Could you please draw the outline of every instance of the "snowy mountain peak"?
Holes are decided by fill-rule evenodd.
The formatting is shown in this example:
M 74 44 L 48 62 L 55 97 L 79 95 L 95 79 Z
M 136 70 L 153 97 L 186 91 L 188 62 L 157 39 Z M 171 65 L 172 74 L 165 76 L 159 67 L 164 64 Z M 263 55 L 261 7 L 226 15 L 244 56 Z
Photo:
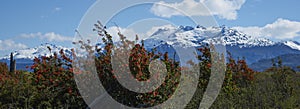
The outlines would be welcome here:
M 275 44 L 276 43 L 272 41 L 264 38 L 258 38 L 252 37 L 236 30 L 234 29 L 229 28 L 225 26 L 215 27 L 207 27 L 201 26 L 199 25 L 195 27 L 189 26 L 181 26 L 177 27 L 168 25 L 169 26 L 162 27 L 157 30 L 152 36 L 145 40 L 146 47 L 150 47 L 151 48 L 161 44 L 166 44 L 178 46 L 200 46 L 204 43 L 208 43 L 212 42 L 216 44 L 218 42 L 213 42 L 213 40 L 220 39 L 223 41 L 222 44 L 233 46 L 245 47 L 262 46 L 270 46 Z
M 292 48 L 293 49 L 300 50 L 300 44 L 298 42 L 294 41 L 287 41 L 283 42 L 283 44 L 288 46 Z
M 14 51 L 13 54 L 16 60 L 17 59 L 34 59 L 35 57 L 48 56 L 49 56 L 56 52 L 56 53 L 60 53 L 59 52 L 62 48 L 67 55 L 71 53 L 70 50 L 70 48 L 62 47 L 63 46 L 58 46 L 54 44 L 46 43 L 45 43 L 33 48 L 29 48 L 22 50 Z M 6 55 L 5 57 L 0 58 L 1 59 L 10 59 L 10 55 Z
M 242 47 L 246 47 L 263 46 L 270 46 L 275 44 L 276 43 L 268 39 L 264 38 L 258 38 L 247 35 L 244 33 L 240 32 L 235 29 L 228 28 L 228 27 L 223 26 L 219 28 L 214 28 L 217 29 L 221 29 L 221 35 L 217 38 L 221 38 L 222 41 L 224 41 L 224 44 L 232 46 L 238 46 L 242 48 Z M 208 41 L 213 39 L 211 39 L 209 37 Z
M 148 38 L 143 40 L 146 48 L 153 48 L 162 45 L 168 45 L 184 47 L 198 47 L 208 43 L 220 43 L 213 40 L 220 39 L 224 42 L 221 43 L 227 46 L 236 46 L 240 48 L 261 47 L 279 45 L 283 45 L 294 50 L 300 51 L 300 44 L 294 41 L 276 42 L 276 43 L 266 38 L 262 38 L 252 37 L 241 32 L 235 29 L 230 28 L 225 26 L 215 27 L 204 27 L 199 25 L 195 27 L 189 26 L 181 26 L 177 27 L 170 25 L 158 27 L 154 33 Z M 71 49 L 53 44 L 48 43 L 44 43 L 37 47 L 20 50 L 13 52 L 14 57 L 17 59 L 33 59 L 36 57 L 49 56 L 56 52 L 57 54 L 62 48 L 67 56 L 71 56 Z M 9 59 L 9 54 L 4 57 L 0 58 L 1 59 Z

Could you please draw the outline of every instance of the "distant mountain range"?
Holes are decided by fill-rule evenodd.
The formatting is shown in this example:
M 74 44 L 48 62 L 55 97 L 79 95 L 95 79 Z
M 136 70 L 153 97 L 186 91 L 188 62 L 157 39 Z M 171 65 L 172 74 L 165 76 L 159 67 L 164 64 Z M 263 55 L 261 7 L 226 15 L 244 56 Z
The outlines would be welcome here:
M 70 56 L 71 54 L 71 48 L 64 47 L 55 45 L 55 44 L 46 43 L 44 44 L 40 44 L 42 45 L 33 48 L 29 48 L 22 50 L 20 50 L 12 52 L 16 61 L 16 65 L 18 70 L 30 70 L 25 68 L 27 67 L 25 66 L 30 66 L 33 64 L 33 60 L 36 56 L 38 58 L 42 56 L 48 56 L 53 55 L 54 52 L 59 53 L 60 50 L 63 50 L 66 55 Z M 0 62 L 4 62 L 8 64 L 9 65 L 10 56 L 9 54 L 5 56 L 0 58 Z
M 285 66 L 289 66 L 290 67 L 296 71 L 300 71 L 300 69 L 296 67 L 300 66 L 299 62 L 300 56 L 300 54 L 284 54 L 286 55 L 282 55 L 271 59 L 263 59 L 250 65 L 251 68 L 257 71 L 262 71 L 269 68 L 273 65 L 273 60 L 275 63 L 278 62 L 278 58 L 280 58 L 282 60 L 282 64 Z
M 290 56 L 296 54 L 300 54 L 300 44 L 295 41 L 289 41 L 275 42 L 265 38 L 261 38 L 253 37 L 231 28 L 225 26 L 217 27 L 212 27 L 206 28 L 202 26 L 193 27 L 189 26 L 179 26 L 181 27 L 168 26 L 162 27 L 147 39 L 144 40 L 146 48 L 156 48 L 161 51 L 159 52 L 168 51 L 170 54 L 170 50 L 175 46 L 188 47 L 195 47 L 197 48 L 209 43 L 218 44 L 222 44 L 226 46 L 226 50 L 230 52 L 234 58 L 245 58 L 246 62 L 253 68 L 260 71 L 272 66 L 268 64 L 266 65 L 261 65 L 257 62 L 261 60 L 271 59 L 279 56 L 283 57 L 284 56 Z M 299 66 L 300 62 L 294 61 L 293 61 L 282 63 L 288 65 L 294 65 L 291 67 Z M 213 42 L 217 39 L 224 41 L 222 42 Z M 299 57 L 294 57 L 294 60 L 300 59 Z M 266 67 L 259 67 L 264 66 Z
M 208 28 L 201 26 L 192 27 L 190 26 L 181 26 L 177 27 L 168 25 L 170 26 L 162 26 L 148 38 L 144 40 L 145 46 L 148 49 L 157 48 L 161 51 L 164 52 L 172 49 L 172 46 L 189 47 L 201 47 L 205 44 L 209 43 L 218 38 L 224 42 L 219 43 L 225 45 L 227 51 L 231 52 L 234 58 L 245 58 L 246 62 L 253 68 L 260 71 L 272 66 L 268 60 L 278 57 L 283 57 L 283 64 L 288 65 L 296 69 L 295 65 L 296 66 L 300 66 L 300 62 L 296 61 L 296 60 L 300 59 L 300 43 L 293 41 L 289 41 L 275 42 L 265 38 L 261 38 L 253 37 L 231 28 L 225 26 L 215 27 L 208 27 Z M 33 57 L 48 56 L 52 53 L 59 52 L 62 48 L 66 54 L 71 54 L 70 48 L 59 46 L 52 44 L 47 43 L 33 48 L 29 48 L 24 50 L 14 51 L 13 54 L 17 61 L 17 69 L 22 69 L 24 68 L 20 65 L 21 61 L 23 66 L 27 63 L 32 64 Z M 0 61 L 4 62 L 8 62 L 9 58 L 9 54 L 7 56 L 0 58 Z M 51 48 L 51 52 L 50 52 L 49 48 Z M 216 44 L 219 42 L 214 42 Z
M 65 53 L 70 54 L 71 54 L 70 48 L 59 46 L 54 44 L 46 43 L 44 44 L 40 44 L 42 45 L 33 48 L 29 48 L 22 50 L 14 51 L 13 54 L 15 59 L 29 59 L 33 60 L 35 57 L 48 56 L 52 55 L 54 52 L 59 53 L 60 50 L 63 49 Z M 10 57 L 9 53 L 8 55 L 5 56 L 1 58 L 0 59 L 9 59 Z

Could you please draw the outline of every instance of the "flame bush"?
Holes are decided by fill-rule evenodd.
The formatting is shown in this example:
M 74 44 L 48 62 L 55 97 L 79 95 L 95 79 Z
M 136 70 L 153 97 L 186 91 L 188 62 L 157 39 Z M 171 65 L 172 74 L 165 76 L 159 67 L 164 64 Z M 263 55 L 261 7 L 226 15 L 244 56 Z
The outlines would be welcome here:
M 105 48 L 98 48 L 98 46 L 90 46 L 82 41 L 77 42 L 74 44 L 80 44 L 86 47 L 88 53 L 95 53 L 97 54 L 94 60 L 97 69 L 97 73 L 104 87 L 113 98 L 119 102 L 131 107 L 144 108 L 154 106 L 162 103 L 170 98 L 180 82 L 181 71 L 186 68 L 178 66 L 180 63 L 170 57 L 168 53 L 157 53 L 154 49 L 150 51 L 146 50 L 143 43 L 138 44 L 138 36 L 135 41 L 129 41 L 120 33 L 121 44 L 117 46 L 113 43 L 112 38 L 105 30 L 100 23 L 96 23 L 94 29 L 102 39 Z M 29 67 L 34 72 L 18 71 L 14 73 L 9 72 L 6 63 L 0 63 L 0 108 L 88 108 L 77 88 L 74 78 L 75 75 L 83 75 L 89 72 L 82 72 L 73 69 L 72 62 L 74 60 L 66 56 L 62 49 L 59 54 L 55 53 L 51 56 L 35 57 L 33 65 Z M 235 60 L 228 52 L 228 61 L 226 65 L 225 79 L 220 93 L 211 108 L 300 108 L 300 102 L 300 75 L 290 68 L 285 66 L 275 66 L 263 72 L 256 72 L 249 68 L 245 60 L 241 59 Z M 119 62 L 118 65 L 128 67 L 133 78 L 139 81 L 148 81 L 151 76 L 149 70 L 150 62 L 157 59 L 162 61 L 166 65 L 167 75 L 164 82 L 160 87 L 149 93 L 136 93 L 128 90 L 118 83 L 117 79 L 123 77 L 114 75 L 111 60 L 113 55 L 113 51 L 119 51 L 126 50 L 115 56 L 123 59 L 127 54 L 129 63 Z M 201 73 L 197 89 L 192 99 L 185 108 L 198 108 L 207 85 L 210 80 L 212 63 L 210 47 L 205 46 L 198 49 L 200 53 L 198 57 L 201 63 L 189 63 L 192 65 L 199 66 Z M 117 69 L 121 71 L 127 71 L 124 69 Z M 88 84 L 84 87 L 90 87 Z M 89 96 L 87 93 L 84 97 Z

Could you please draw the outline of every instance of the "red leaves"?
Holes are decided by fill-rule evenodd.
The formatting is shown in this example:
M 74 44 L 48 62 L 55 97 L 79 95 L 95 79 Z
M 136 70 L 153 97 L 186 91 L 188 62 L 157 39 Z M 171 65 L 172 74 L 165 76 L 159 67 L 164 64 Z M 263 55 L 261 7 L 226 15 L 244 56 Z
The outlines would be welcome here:
M 234 82 L 238 84 L 242 87 L 246 86 L 256 79 L 254 77 L 256 73 L 255 71 L 248 67 L 248 66 L 245 60 L 244 59 L 240 60 L 239 58 L 236 62 L 235 60 L 231 55 L 229 52 L 229 63 L 227 63 L 227 70 L 232 71 L 230 72 L 233 77 Z
M 211 64 L 209 62 L 207 65 L 208 68 L 211 68 Z
M 158 92 L 156 91 L 155 92 L 154 90 L 153 95 L 155 98 L 158 94 Z
M 68 92 L 71 96 L 72 92 L 73 92 L 71 87 L 68 87 Z
M 138 81 L 147 81 L 145 80 L 149 79 L 150 75 L 149 76 L 150 72 L 147 69 L 150 63 L 149 61 L 151 57 L 150 56 L 148 52 L 146 51 L 144 47 L 139 44 L 136 44 L 132 50 L 131 50 L 130 54 L 129 63 L 129 67 L 131 72 Z M 128 65 L 125 64 L 126 68 Z
M 50 83 L 54 83 L 53 79 L 51 78 L 49 78 Z
M 71 63 L 73 61 L 71 59 L 64 54 L 63 49 L 61 49 L 60 52 L 60 54 L 63 60 L 67 60 L 66 61 Z
M 6 63 L 4 63 L 0 62 L 0 73 L 7 73 L 8 71 L 8 67 Z
M 34 61 L 35 63 L 39 63 L 40 61 L 40 59 L 36 57 L 35 56 Z
M 42 74 L 39 73 L 37 76 L 37 80 L 40 80 L 42 78 Z
M 49 90 L 49 88 L 56 90 L 63 91 L 64 93 L 68 93 L 71 95 L 77 95 L 72 93 L 78 93 L 73 90 L 76 86 L 73 76 L 73 69 L 71 64 L 72 60 L 68 57 L 65 55 L 63 50 L 61 50 L 59 55 L 58 56 L 55 52 L 53 56 L 43 56 L 40 58 L 36 58 L 34 59 L 34 63 L 30 68 L 34 71 L 33 74 L 33 81 L 37 86 L 40 91 L 45 90 L 45 91 Z M 61 93 L 62 92 L 57 92 L 59 93 Z M 57 93 L 56 92 L 52 92 L 55 93 Z M 78 73 L 80 72 L 75 72 Z
M 240 86 L 244 86 L 250 83 L 254 80 L 254 75 L 255 77 L 256 72 L 249 68 L 245 60 L 243 59 L 238 59 L 237 61 L 233 58 L 229 52 L 228 53 L 228 60 L 225 78 L 225 83 L 223 84 L 227 84 L 226 82 L 238 83 Z M 202 54 L 199 55 L 198 58 L 201 62 L 200 62 L 202 66 L 201 70 L 204 71 L 208 72 L 208 76 L 209 75 L 210 71 L 211 73 L 211 50 L 213 51 L 214 49 L 212 45 L 212 48 L 205 47 L 203 48 L 198 48 L 198 49 Z M 210 79 L 208 78 L 209 76 L 206 77 L 202 79 Z

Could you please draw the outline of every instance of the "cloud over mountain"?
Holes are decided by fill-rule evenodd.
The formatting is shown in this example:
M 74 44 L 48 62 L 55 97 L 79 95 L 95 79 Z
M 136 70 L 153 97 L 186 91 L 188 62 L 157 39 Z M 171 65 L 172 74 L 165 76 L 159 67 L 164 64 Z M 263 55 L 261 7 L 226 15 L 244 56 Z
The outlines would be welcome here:
M 242 5 L 247 1 L 245 0 L 197 0 L 199 1 L 191 0 L 184 0 L 181 2 L 177 3 L 167 3 L 163 1 L 158 2 L 151 7 L 151 12 L 158 16 L 164 17 L 181 16 L 183 15 L 181 11 L 183 11 L 183 13 L 188 13 L 192 15 L 190 16 L 206 16 L 215 15 L 223 19 L 232 20 L 236 20 L 238 15 L 237 11 L 241 9 Z
M 266 24 L 265 26 L 261 27 L 256 26 L 244 27 L 234 27 L 234 28 L 243 32 L 249 35 L 256 37 L 264 37 L 274 39 L 278 39 L 282 40 L 287 39 L 289 40 L 298 37 L 300 37 L 300 22 L 288 20 L 286 19 L 279 18 L 274 22 L 270 24 Z
M 19 43 L 14 42 L 16 41 L 10 40 L 0 40 L 0 51 L 9 50 L 22 49 L 27 48 L 27 46 L 23 44 Z
M 20 37 L 25 38 L 38 38 L 42 40 L 46 40 L 51 42 L 56 41 L 58 42 L 71 41 L 73 40 L 73 37 L 64 36 L 53 32 L 44 33 L 38 32 L 37 33 L 21 34 Z

